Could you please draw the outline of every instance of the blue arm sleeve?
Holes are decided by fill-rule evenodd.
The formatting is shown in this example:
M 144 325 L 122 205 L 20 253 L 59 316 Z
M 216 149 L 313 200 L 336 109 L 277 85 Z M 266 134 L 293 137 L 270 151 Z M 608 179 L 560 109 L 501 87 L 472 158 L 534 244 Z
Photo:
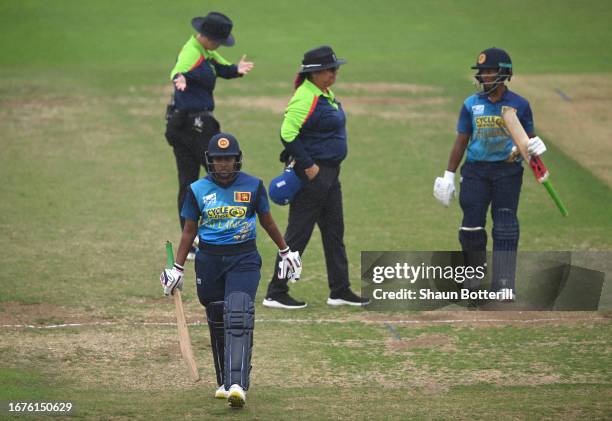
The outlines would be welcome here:
M 233 64 L 228 65 L 222 64 L 213 59 L 212 62 L 215 68 L 217 75 L 225 79 L 229 79 L 236 78 L 242 76 L 238 73 L 237 66 Z
M 460 133 L 471 135 L 473 130 L 472 125 L 472 117 L 470 113 L 466 107 L 464 103 L 462 106 L 457 124 L 457 132 Z
M 261 179 L 258 187 L 257 196 L 255 202 L 255 208 L 258 215 L 264 214 L 269 212 L 270 208 L 267 193 L 262 180 Z
M 186 192 L 181 212 L 181 217 L 187 219 L 192 220 L 197 222 L 200 219 L 201 213 L 197 203 L 197 201 L 191 187 L 189 187 Z

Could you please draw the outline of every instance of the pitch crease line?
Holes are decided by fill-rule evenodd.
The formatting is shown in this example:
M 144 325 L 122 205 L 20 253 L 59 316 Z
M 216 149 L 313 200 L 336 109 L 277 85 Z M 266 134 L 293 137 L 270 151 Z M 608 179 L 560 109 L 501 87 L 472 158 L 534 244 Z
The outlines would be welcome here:
M 609 320 L 605 318 L 539 318 L 537 319 L 454 319 L 432 320 L 356 320 L 330 319 L 257 319 L 255 323 L 296 323 L 311 324 L 334 323 L 359 322 L 373 324 L 421 324 L 444 323 L 448 324 L 459 323 L 489 323 L 494 322 L 517 323 L 532 323 L 554 321 L 569 321 L 573 322 Z M 10 324 L 0 325 L 1 328 L 58 329 L 76 327 L 105 326 L 176 326 L 176 322 L 87 322 L 83 323 L 70 323 L 38 326 L 29 324 Z M 199 321 L 187 323 L 190 326 L 195 326 L 206 325 L 206 323 Z

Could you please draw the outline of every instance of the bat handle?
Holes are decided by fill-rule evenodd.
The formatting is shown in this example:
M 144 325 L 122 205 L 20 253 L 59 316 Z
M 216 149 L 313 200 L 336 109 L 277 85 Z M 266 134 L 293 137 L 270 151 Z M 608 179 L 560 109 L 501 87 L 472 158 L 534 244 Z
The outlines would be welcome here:
M 558 195 L 550 182 L 546 180 L 542 183 L 543 185 L 546 189 L 556 205 L 559 210 L 564 217 L 568 216 L 568 212 L 567 208 L 566 208 Z
M 170 241 L 166 241 L 166 254 L 167 260 L 166 267 L 168 268 L 172 268 L 174 264 L 174 256 L 173 251 L 172 244 Z

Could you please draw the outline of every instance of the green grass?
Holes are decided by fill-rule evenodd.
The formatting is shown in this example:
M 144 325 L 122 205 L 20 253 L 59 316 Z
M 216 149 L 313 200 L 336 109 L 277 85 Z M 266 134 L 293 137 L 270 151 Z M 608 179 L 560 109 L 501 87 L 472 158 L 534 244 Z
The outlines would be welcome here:
M 179 235 L 175 212 L 176 173 L 173 155 L 163 136 L 163 113 L 169 94 L 168 75 L 179 49 L 191 33 L 189 19 L 215 8 L 233 18 L 238 46 L 220 52 L 233 61 L 246 52 L 257 66 L 244 80 L 218 82 L 216 114 L 224 129 L 237 135 L 245 154 L 245 170 L 268 181 L 280 172 L 278 131 L 282 111 L 249 105 L 251 100 L 284 104 L 291 94 L 291 83 L 304 51 L 326 42 L 350 62 L 340 70 L 336 93 L 347 108 L 350 152 L 342 170 L 347 248 L 353 285 L 359 284 L 361 250 L 457 250 L 456 230 L 460 219 L 460 207 L 442 208 L 431 196 L 432 182 L 444 169 L 453 140 L 457 112 L 463 99 L 473 91 L 468 75 L 478 52 L 493 45 L 509 50 L 518 74 L 612 73 L 612 56 L 602 47 L 612 42 L 612 10 L 606 1 L 513 1 L 501 4 L 467 1 L 402 2 L 332 1 L 182 2 L 180 7 L 159 1 L 53 2 L 11 0 L 0 4 L 0 198 L 0 291 L 0 316 L 14 324 L 49 324 L 97 321 L 118 323 L 109 327 L 44 330 L 0 330 L 0 399 L 74 399 L 82 418 L 200 418 L 206 415 L 267 419 L 402 418 L 603 418 L 610 415 L 609 322 L 553 326 L 427 327 L 396 326 L 404 349 L 382 324 L 369 324 L 359 309 L 332 309 L 325 305 L 328 290 L 319 234 L 316 230 L 304 258 L 304 280 L 291 290 L 310 305 L 303 312 L 287 314 L 257 306 L 258 320 L 253 388 L 245 414 L 227 413 L 224 404 L 207 399 L 213 389 L 206 326 L 191 329 L 198 359 L 206 371 L 203 385 L 189 385 L 175 346 L 175 331 L 169 327 L 141 327 L 140 321 L 173 321 L 172 304 L 161 297 L 157 279 L 165 261 L 164 241 L 178 242 Z M 608 250 L 612 249 L 611 188 L 557 148 L 544 131 L 549 150 L 545 158 L 555 186 L 571 213 L 564 220 L 542 188 L 526 173 L 520 207 L 521 250 Z M 411 83 L 424 90 L 373 93 L 348 89 L 346 83 Z M 276 247 L 261 231 L 258 243 L 264 262 L 258 301 L 263 297 Z M 203 311 L 194 293 L 192 267 L 188 268 L 184 298 L 188 318 L 202 320 Z M 281 229 L 286 226 L 287 208 L 272 207 Z M 292 317 L 312 321 L 291 325 L 278 320 Z M 346 319 L 346 324 L 316 323 L 335 318 Z

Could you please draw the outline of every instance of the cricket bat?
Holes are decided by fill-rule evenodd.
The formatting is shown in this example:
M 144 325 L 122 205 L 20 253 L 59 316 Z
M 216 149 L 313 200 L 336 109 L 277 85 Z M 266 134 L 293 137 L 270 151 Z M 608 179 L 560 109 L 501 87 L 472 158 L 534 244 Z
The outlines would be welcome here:
M 177 287 L 173 294 L 177 323 L 179 344 L 182 356 L 185 361 L 190 372 L 191 377 L 195 383 L 200 380 L 200 376 L 198 370 L 193 353 L 190 337 L 184 313 L 181 294 L 181 292 Z M 167 268 L 172 268 L 174 264 L 174 258 L 171 241 L 166 241 Z
M 510 133 L 512 139 L 524 160 L 528 162 L 538 182 L 544 186 L 559 210 L 563 216 L 568 216 L 568 212 L 560 198 L 553 187 L 549 179 L 550 174 L 539 156 L 534 156 L 530 158 L 528 152 L 528 144 L 529 138 L 521 124 L 516 114 L 516 109 L 507 106 L 502 112 L 502 116 L 506 128 Z

